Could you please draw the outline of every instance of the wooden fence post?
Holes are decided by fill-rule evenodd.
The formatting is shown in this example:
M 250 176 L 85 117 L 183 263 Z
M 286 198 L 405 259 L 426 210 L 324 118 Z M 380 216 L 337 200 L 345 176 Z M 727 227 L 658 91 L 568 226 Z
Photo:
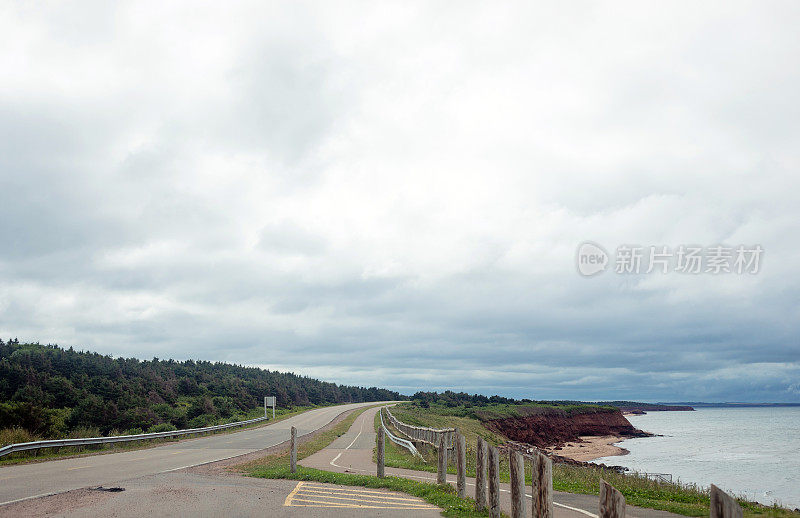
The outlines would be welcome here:
M 525 518 L 526 514 L 526 508 L 524 498 L 525 481 L 524 462 L 522 455 L 519 452 L 509 449 L 510 479 L 510 484 L 512 511 L 511 518 Z
M 378 431 L 377 438 L 377 476 L 380 478 L 384 478 L 385 474 L 385 433 L 383 427 L 381 426 Z
M 550 458 L 536 450 L 533 457 L 532 470 L 532 514 L 533 518 L 553 518 L 554 514 L 553 505 L 552 476 L 552 462 Z
M 446 477 L 448 464 L 447 455 L 446 435 L 442 433 L 439 436 L 438 460 L 437 483 L 442 484 L 446 484 Z
M 487 446 L 483 438 L 479 436 L 477 440 L 476 465 L 475 499 L 476 503 L 475 507 L 478 512 L 486 509 L 486 484 L 487 468 L 486 464 Z
M 716 486 L 712 484 L 710 488 L 710 518 L 743 518 L 743 512 L 736 500 L 721 490 Z
M 460 498 L 466 498 L 466 445 L 465 436 L 459 432 L 456 432 L 456 437 L 457 483 L 457 493 Z
M 600 481 L 599 518 L 625 518 L 625 498 L 621 493 L 602 479 Z
M 295 427 L 291 427 L 290 452 L 290 467 L 291 473 L 296 473 L 297 455 L 297 430 Z
M 493 518 L 500 518 L 500 509 L 499 494 L 500 490 L 499 473 L 499 454 L 497 448 L 493 446 L 488 446 L 488 494 L 490 516 Z

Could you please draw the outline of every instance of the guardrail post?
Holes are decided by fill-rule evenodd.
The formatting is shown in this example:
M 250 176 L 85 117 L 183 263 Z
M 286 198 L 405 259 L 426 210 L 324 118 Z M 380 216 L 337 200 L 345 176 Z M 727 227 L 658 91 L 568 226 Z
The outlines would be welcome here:
M 291 473 L 296 473 L 297 463 L 297 430 L 295 427 L 291 427 L 290 450 L 290 467 Z
M 486 444 L 483 438 L 479 436 L 477 440 L 476 465 L 475 499 L 475 507 L 478 512 L 486 509 L 486 480 L 487 470 L 486 463 L 487 449 Z
M 525 492 L 524 494 L 525 484 L 524 461 L 522 456 L 519 452 L 509 449 L 510 476 L 512 513 L 512 518 L 525 518 L 526 512 L 525 499 Z
M 716 486 L 712 484 L 710 488 L 710 518 L 742 518 L 743 512 L 736 500 Z
M 439 438 L 437 479 L 437 483 L 442 484 L 446 484 L 446 478 L 448 462 L 447 457 L 446 439 L 444 434 L 439 434 Z
M 384 478 L 385 474 L 385 433 L 382 425 L 378 430 L 377 439 L 377 476 L 380 478 Z
M 493 446 L 488 446 L 488 504 L 491 518 L 500 518 L 500 513 L 499 493 L 500 491 L 499 470 L 499 454 L 497 448 Z
M 456 434 L 456 447 L 457 481 L 457 493 L 459 498 L 466 498 L 466 441 L 464 435 L 457 431 Z
M 550 458 L 536 450 L 532 459 L 532 514 L 533 518 L 553 518 L 554 513 L 553 506 L 552 475 L 552 462 Z
M 619 491 L 602 479 L 600 479 L 599 518 L 624 518 L 625 514 L 625 498 Z

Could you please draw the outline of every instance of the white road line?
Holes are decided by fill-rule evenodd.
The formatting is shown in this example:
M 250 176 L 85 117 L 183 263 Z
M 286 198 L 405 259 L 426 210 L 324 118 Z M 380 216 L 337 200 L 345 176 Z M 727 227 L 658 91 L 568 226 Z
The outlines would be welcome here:
M 342 452 L 341 452 L 335 456 L 330 462 L 329 464 L 336 467 L 342 467 L 336 464 L 335 465 L 336 460 L 340 459 L 339 458 L 342 454 Z
M 344 449 L 350 449 L 363 432 L 363 424 L 365 419 L 362 418 L 359 432 L 352 442 Z M 360 416 L 363 417 L 363 414 Z
M 345 449 L 346 450 L 350 449 L 360 436 L 363 432 L 363 428 L 364 418 L 361 421 L 359 432 L 353 440 Z M 335 467 L 343 468 L 344 469 L 349 469 L 334 463 L 339 459 L 343 452 L 340 452 L 331 460 L 329 464 Z
M 51 493 L 45 493 L 16 499 L 3 502 L 0 502 L 0 506 L 2 506 L 15 503 L 33 499 L 45 497 L 52 496 L 59 494 L 58 492 L 53 492 Z

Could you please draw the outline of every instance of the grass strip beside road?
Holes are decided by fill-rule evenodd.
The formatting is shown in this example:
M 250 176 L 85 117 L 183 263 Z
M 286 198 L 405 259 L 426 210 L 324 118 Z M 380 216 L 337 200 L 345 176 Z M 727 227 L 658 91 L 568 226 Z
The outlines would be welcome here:
M 395 477 L 386 477 L 382 479 L 374 476 L 332 472 L 298 466 L 296 474 L 291 473 L 289 467 L 289 454 L 285 453 L 269 456 L 242 464 L 236 467 L 250 476 L 262 478 L 300 480 L 397 491 L 421 498 L 427 502 L 443 509 L 443 516 L 471 518 L 489 516 L 488 512 L 477 512 L 474 508 L 474 500 L 459 498 L 452 486 L 426 483 Z M 323 449 L 349 430 L 356 418 L 369 408 L 355 410 L 346 418 L 330 429 L 318 434 L 308 441 L 298 446 L 298 461 Z

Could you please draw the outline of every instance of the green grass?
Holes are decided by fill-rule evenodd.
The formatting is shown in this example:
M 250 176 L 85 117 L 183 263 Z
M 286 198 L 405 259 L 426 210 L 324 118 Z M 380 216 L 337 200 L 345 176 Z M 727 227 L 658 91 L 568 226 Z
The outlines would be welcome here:
M 237 468 L 250 476 L 273 479 L 288 479 L 392 490 L 406 493 L 420 498 L 443 509 L 443 516 L 464 517 L 484 517 L 490 515 L 486 512 L 478 512 L 474 510 L 474 500 L 459 498 L 452 486 L 425 483 L 396 477 L 386 477 L 381 479 L 374 476 L 336 473 L 298 466 L 296 473 L 292 474 L 289 468 L 289 453 L 285 452 L 239 465 Z M 310 440 L 298 446 L 298 460 L 305 458 L 325 448 L 337 438 L 346 433 L 357 417 L 368 408 L 364 408 L 353 412 L 345 419 L 330 429 L 317 435 Z
M 145 449 L 164 444 L 200 437 L 201 433 L 196 435 L 173 438 L 164 438 L 118 443 L 42 449 L 17 452 L 0 457 L 0 466 L 39 462 L 68 457 L 84 456 L 113 453 Z M 246 429 L 272 424 L 319 406 L 298 406 L 290 409 L 286 408 L 276 408 L 276 417 L 267 421 L 215 432 L 209 432 L 203 435 L 232 433 Z M 23 429 L 0 429 L 0 447 L 9 444 L 42 440 L 42 438 L 31 434 Z M 67 438 L 97 437 L 101 435 L 99 430 L 91 428 L 81 428 L 73 431 Z M 256 409 L 247 415 L 234 418 L 235 421 L 251 419 L 263 415 L 263 409 Z M 130 433 L 143 433 L 135 429 L 120 433 L 113 433 L 109 435 L 121 435 Z
M 613 470 L 564 464 L 553 464 L 553 488 L 558 491 L 599 495 L 599 482 L 602 478 L 621 491 L 629 505 L 667 511 L 687 516 L 699 517 L 709 515 L 709 498 L 707 490 L 693 485 L 677 483 L 660 483 L 635 474 L 621 474 Z M 396 418 L 408 424 L 437 428 L 457 427 L 465 435 L 467 446 L 467 475 L 475 475 L 477 439 L 480 435 L 491 444 L 501 444 L 505 439 L 485 428 L 479 419 L 460 415 L 448 415 L 448 411 L 438 407 L 423 408 L 417 405 L 403 403 L 390 409 Z M 385 449 L 386 466 L 410 469 L 436 473 L 436 450 L 428 446 L 420 448 L 424 461 L 411 455 L 407 450 L 387 441 Z M 771 507 L 739 499 L 746 517 L 800 518 L 800 513 L 775 506 Z M 504 483 L 510 480 L 508 458 L 501 454 L 500 465 L 500 478 Z M 454 460 L 449 458 L 448 473 L 455 473 Z M 530 465 L 526 462 L 526 483 L 530 485 Z M 398 432 L 392 430 L 397 435 L 404 437 Z M 380 424 L 376 417 L 376 427 Z

